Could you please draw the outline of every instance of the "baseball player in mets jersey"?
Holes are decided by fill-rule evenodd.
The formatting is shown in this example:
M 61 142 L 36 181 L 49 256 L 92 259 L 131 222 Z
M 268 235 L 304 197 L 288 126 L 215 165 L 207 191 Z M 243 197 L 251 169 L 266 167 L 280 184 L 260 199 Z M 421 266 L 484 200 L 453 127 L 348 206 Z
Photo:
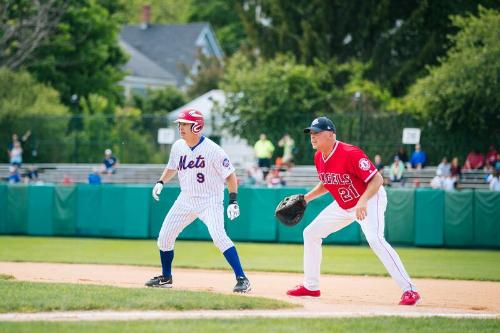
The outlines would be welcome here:
M 308 202 L 328 192 L 336 199 L 320 213 L 303 232 L 304 242 L 304 284 L 286 292 L 291 296 L 301 296 L 320 297 L 319 283 L 322 254 L 322 240 L 331 234 L 345 227 L 354 221 L 358 222 L 371 248 L 382 262 L 389 273 L 403 291 L 399 305 L 414 305 L 420 300 L 420 296 L 405 269 L 398 255 L 384 238 L 384 215 L 387 204 L 387 198 L 383 183 L 383 179 L 375 167 L 360 148 L 337 140 L 336 135 L 336 129 L 332 121 L 325 117 L 319 117 L 314 120 L 309 128 L 304 129 L 304 133 L 309 133 L 312 146 L 317 150 L 314 157 L 315 164 L 320 181 L 304 198 Z
M 229 201 L 226 212 L 229 219 L 234 220 L 240 213 L 237 198 L 237 180 L 234 168 L 223 149 L 215 143 L 201 134 L 204 123 L 203 115 L 198 111 L 193 109 L 182 111 L 176 120 L 181 138 L 173 144 L 168 163 L 152 192 L 153 198 L 158 201 L 164 184 L 173 178 L 177 173 L 180 184 L 181 192 L 166 216 L 161 228 L 157 243 L 159 248 L 162 267 L 162 275 L 154 277 L 145 284 L 149 287 L 172 287 L 172 263 L 174 256 L 174 243 L 181 231 L 198 217 L 206 225 L 215 245 L 219 248 L 234 271 L 236 278 L 236 284 L 232 291 L 243 293 L 250 291 L 250 283 L 243 270 L 234 244 L 228 237 L 224 228 L 224 189 L 226 181 L 229 192 Z

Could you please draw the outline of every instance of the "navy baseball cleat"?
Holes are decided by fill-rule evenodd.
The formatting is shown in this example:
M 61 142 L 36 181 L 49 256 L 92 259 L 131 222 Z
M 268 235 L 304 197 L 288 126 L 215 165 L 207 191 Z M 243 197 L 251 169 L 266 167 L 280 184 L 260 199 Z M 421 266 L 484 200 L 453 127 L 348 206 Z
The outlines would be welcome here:
M 237 282 L 234 288 L 233 287 L 233 292 L 240 293 L 246 293 L 250 291 L 251 291 L 251 287 L 250 282 L 247 277 L 242 276 L 244 277 L 237 277 Z
M 162 276 L 164 275 L 162 275 L 154 277 L 145 283 L 145 286 L 150 287 L 168 288 L 172 288 L 172 282 L 173 284 L 172 276 L 168 277 L 169 278 Z

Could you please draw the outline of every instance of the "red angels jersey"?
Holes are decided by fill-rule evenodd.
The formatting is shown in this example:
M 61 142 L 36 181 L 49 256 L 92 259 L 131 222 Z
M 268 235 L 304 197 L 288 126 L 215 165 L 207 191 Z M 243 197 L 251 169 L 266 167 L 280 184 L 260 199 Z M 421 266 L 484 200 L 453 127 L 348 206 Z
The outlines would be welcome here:
M 360 197 L 365 191 L 367 187 L 367 183 L 374 177 L 377 172 L 376 168 L 363 151 L 359 147 L 347 144 L 337 140 L 332 151 L 329 156 L 325 158 L 320 151 L 317 151 L 314 157 L 316 169 L 320 180 L 335 199 L 341 208 L 346 209 L 353 208 L 357 203 Z

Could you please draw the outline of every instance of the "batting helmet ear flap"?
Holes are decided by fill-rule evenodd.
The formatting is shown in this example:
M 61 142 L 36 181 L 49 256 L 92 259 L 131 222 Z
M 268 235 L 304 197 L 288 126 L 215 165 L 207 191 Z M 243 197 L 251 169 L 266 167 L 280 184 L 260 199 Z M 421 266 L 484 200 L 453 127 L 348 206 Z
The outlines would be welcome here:
M 203 124 L 197 123 L 193 123 L 191 127 L 191 131 L 194 133 L 198 133 L 202 130 L 203 126 Z

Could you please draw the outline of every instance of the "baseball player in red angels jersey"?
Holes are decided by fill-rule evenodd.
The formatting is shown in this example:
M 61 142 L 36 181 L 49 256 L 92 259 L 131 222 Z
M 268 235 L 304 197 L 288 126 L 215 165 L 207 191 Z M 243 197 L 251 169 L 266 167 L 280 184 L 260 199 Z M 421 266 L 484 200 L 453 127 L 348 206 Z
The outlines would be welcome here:
M 236 277 L 236 283 L 233 292 L 245 293 L 251 290 L 250 283 L 241 266 L 238 254 L 234 245 L 227 235 L 224 228 L 224 207 L 223 203 L 225 182 L 227 182 L 229 193 L 229 201 L 227 209 L 227 216 L 232 220 L 239 216 L 240 212 L 237 200 L 237 180 L 234 168 L 223 149 L 215 143 L 201 134 L 204 123 L 203 115 L 199 111 L 190 109 L 181 112 L 176 120 L 181 138 L 173 144 L 168 163 L 152 192 L 153 198 L 158 201 L 164 184 L 173 178 L 177 174 L 179 179 L 181 192 L 166 216 L 162 225 L 158 239 L 162 269 L 162 275 L 154 277 L 145 284 L 149 287 L 161 287 L 168 288 L 172 287 L 172 263 L 174 255 L 174 243 L 181 231 L 198 217 L 206 225 L 214 243 L 224 255 L 230 265 L 233 269 Z
M 359 223 L 371 248 L 382 262 L 387 270 L 403 291 L 399 305 L 415 305 L 421 298 L 405 269 L 399 257 L 395 251 L 384 238 L 384 215 L 387 204 L 386 192 L 383 186 L 383 179 L 375 167 L 360 148 L 337 140 L 336 135 L 336 129 L 332 121 L 325 117 L 319 117 L 312 122 L 310 127 L 304 129 L 304 133 L 310 133 L 310 138 L 313 148 L 317 150 L 314 157 L 315 164 L 320 181 L 304 198 L 308 202 L 328 192 L 336 199 L 320 213 L 303 232 L 304 242 L 304 284 L 286 292 L 291 296 L 299 296 L 320 297 L 319 283 L 322 254 L 322 240 L 331 234 L 345 227 L 355 221 Z

